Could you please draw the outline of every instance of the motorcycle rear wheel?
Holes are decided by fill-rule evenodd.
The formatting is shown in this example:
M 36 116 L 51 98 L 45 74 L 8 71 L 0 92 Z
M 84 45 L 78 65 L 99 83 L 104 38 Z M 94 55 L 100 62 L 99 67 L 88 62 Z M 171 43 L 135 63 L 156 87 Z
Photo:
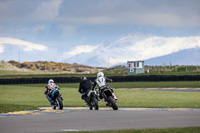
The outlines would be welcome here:
M 118 110 L 118 107 L 116 103 L 112 97 L 110 95 L 108 98 L 109 103 L 110 102 L 113 109 L 114 110 Z
M 93 98 L 91 102 L 93 102 L 93 104 L 94 106 L 91 105 L 89 106 L 90 110 L 93 110 L 93 106 L 95 110 L 98 110 L 99 109 L 98 104 L 98 103 L 97 99 Z

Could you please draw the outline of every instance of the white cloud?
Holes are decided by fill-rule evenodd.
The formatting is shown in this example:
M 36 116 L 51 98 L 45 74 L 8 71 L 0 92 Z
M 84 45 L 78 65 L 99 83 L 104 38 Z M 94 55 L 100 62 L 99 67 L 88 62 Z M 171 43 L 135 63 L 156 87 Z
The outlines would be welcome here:
M 76 46 L 73 50 L 66 52 L 63 54 L 65 59 L 68 58 L 78 55 L 82 53 L 90 53 L 94 51 L 95 49 L 99 47 L 99 45 L 94 46 L 88 45 L 78 45 L 80 46 Z
M 0 53 L 3 53 L 4 49 L 3 45 L 0 43 Z
M 4 48 L 3 45 L 16 45 L 21 47 L 26 51 L 31 51 L 35 50 L 44 51 L 46 48 L 47 50 L 47 47 L 43 45 L 39 44 L 37 44 L 25 41 L 18 39 L 6 37 L 0 37 L 0 53 L 3 53 L 4 52 Z

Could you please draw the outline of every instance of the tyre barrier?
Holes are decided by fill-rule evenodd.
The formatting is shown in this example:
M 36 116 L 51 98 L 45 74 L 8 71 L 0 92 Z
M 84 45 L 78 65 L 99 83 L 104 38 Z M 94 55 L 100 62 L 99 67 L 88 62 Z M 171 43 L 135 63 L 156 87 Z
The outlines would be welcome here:
M 167 81 L 200 81 L 200 75 L 147 75 L 143 76 L 126 76 L 114 77 L 109 77 L 114 80 L 112 81 L 119 82 L 146 82 L 146 81 L 150 82 L 153 81 L 151 82 Z
M 113 80 L 113 82 L 151 82 L 168 81 L 200 81 L 200 75 L 147 75 L 143 76 L 117 76 L 107 77 Z M 50 78 L 16 78 L 12 79 L 0 79 L 0 83 L 1 85 L 8 84 L 38 84 L 47 83 Z M 57 83 L 79 83 L 80 81 L 80 77 L 54 77 L 56 78 L 51 78 Z M 94 82 L 95 78 L 95 77 L 89 77 L 87 78 Z

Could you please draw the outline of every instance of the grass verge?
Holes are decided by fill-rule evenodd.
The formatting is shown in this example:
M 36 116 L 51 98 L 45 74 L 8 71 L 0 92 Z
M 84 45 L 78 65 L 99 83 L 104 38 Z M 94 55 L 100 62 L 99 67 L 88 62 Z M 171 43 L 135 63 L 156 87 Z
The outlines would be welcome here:
M 200 82 L 198 81 L 172 81 L 168 82 L 116 82 L 108 83 L 108 85 L 112 88 L 171 88 L 169 87 L 176 88 L 196 88 L 200 87 Z M 79 83 L 67 83 L 63 84 L 57 84 L 62 88 L 77 88 L 79 87 Z M 25 86 L 30 87 L 28 86 L 42 87 L 42 88 L 47 85 L 45 84 L 23 84 L 23 86 Z
M 200 133 L 200 127 L 186 127 L 184 128 L 172 128 L 156 129 L 134 129 L 124 130 L 120 130 L 104 131 L 81 131 L 78 133 Z M 68 132 L 71 133 L 75 133 L 73 132 Z
M 200 92 L 180 92 L 158 91 L 153 91 L 131 90 L 118 90 L 114 89 L 115 93 L 119 100 L 118 99 L 117 105 L 120 107 L 133 107 L 156 108 L 200 108 Z M 34 110 L 38 107 L 45 107 L 50 105 L 46 98 L 44 94 L 45 86 L 47 84 L 24 84 L 20 85 L 0 85 L 0 113 L 11 112 L 9 111 L 30 110 Z M 78 84 L 58 84 L 61 88 L 61 92 L 63 96 L 64 100 L 63 102 L 66 107 L 86 106 L 83 100 L 82 101 L 78 92 Z M 118 87 L 128 88 L 138 86 L 150 85 L 152 87 L 156 87 L 156 83 L 148 82 L 137 83 L 131 82 L 132 83 L 125 82 L 127 83 L 111 83 L 110 86 L 115 88 Z M 184 83 L 192 86 L 198 82 L 190 82 L 188 83 Z M 100 100 L 99 105 L 101 106 L 105 106 Z M 161 86 L 165 83 L 159 83 L 157 86 Z M 171 84 L 182 84 L 175 82 Z
M 171 88 L 169 87 L 176 88 L 198 88 L 200 86 L 200 82 L 198 81 L 173 81 L 169 82 L 117 82 L 109 83 L 109 85 L 113 88 Z

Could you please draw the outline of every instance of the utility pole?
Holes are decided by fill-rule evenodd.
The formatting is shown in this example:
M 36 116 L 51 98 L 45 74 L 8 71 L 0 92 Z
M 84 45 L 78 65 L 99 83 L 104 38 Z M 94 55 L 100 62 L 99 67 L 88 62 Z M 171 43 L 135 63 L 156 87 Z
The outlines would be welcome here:
M 109 67 L 109 56 L 108 58 L 108 69 Z

